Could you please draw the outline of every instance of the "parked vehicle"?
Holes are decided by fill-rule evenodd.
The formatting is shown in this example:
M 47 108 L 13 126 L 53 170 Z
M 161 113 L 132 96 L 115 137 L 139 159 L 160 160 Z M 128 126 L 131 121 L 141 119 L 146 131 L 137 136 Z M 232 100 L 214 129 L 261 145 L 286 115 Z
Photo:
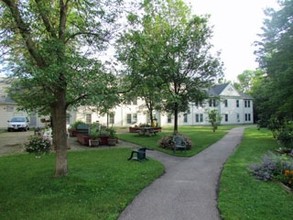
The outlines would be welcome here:
M 12 117 L 8 122 L 8 131 L 21 131 L 21 130 L 25 131 L 29 130 L 29 121 L 27 117 L 23 116 L 14 116 L 16 117 Z

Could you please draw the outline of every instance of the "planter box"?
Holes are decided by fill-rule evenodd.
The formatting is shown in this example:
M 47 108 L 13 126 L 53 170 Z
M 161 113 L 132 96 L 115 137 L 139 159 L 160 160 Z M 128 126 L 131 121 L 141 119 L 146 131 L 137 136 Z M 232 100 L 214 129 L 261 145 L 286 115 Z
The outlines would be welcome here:
M 100 144 L 100 140 L 98 139 L 92 140 L 94 139 L 89 139 L 89 146 L 92 147 L 98 147 Z
M 117 142 L 118 144 L 118 138 L 103 137 L 98 138 L 100 139 L 100 145 L 104 145 L 115 146 L 116 144 Z
M 78 133 L 77 136 L 77 140 L 80 144 L 88 146 L 89 145 L 89 141 L 90 137 L 87 135 Z
M 74 129 L 68 129 L 68 130 L 70 137 L 76 137 L 78 132 Z

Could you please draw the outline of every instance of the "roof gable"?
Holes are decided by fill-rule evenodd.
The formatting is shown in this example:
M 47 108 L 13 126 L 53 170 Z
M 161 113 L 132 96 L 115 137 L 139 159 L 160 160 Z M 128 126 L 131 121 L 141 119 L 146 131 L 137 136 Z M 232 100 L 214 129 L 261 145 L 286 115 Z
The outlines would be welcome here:
M 219 95 L 226 96 L 241 96 L 241 95 L 231 84 L 227 84 L 225 88 L 223 89 Z

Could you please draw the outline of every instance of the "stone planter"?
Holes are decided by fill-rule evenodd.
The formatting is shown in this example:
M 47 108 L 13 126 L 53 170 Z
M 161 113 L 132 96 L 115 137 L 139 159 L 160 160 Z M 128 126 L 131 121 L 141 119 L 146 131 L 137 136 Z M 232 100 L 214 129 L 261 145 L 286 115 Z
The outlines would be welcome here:
M 98 139 L 89 139 L 89 146 L 92 147 L 98 147 L 100 144 L 100 140 Z

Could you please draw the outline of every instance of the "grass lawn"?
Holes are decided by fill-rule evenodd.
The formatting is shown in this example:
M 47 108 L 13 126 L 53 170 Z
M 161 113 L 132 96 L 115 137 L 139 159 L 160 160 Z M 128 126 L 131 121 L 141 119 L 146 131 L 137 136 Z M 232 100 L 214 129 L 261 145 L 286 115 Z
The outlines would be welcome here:
M 180 126 L 179 129 L 179 133 L 183 134 L 189 137 L 193 144 L 192 149 L 186 152 L 182 152 L 176 151 L 176 156 L 190 157 L 198 153 L 217 141 L 223 137 L 233 126 L 219 126 L 217 132 L 212 132 L 212 128 L 209 126 Z M 150 137 L 146 136 L 141 136 L 135 133 L 128 133 L 118 134 L 118 137 L 123 140 L 143 146 L 161 151 L 165 153 L 173 155 L 173 151 L 160 148 L 158 143 L 161 138 L 168 135 L 171 135 L 173 131 L 173 127 L 164 127 L 161 132 L 156 135 Z
M 269 131 L 264 129 L 258 130 L 255 128 L 246 128 L 244 139 L 234 155 L 231 156 L 225 165 L 221 176 L 218 203 L 222 218 L 224 219 L 231 220 L 243 220 L 248 219 L 259 220 L 263 219 L 270 220 L 274 220 L 278 219 L 283 220 L 291 220 L 293 216 L 293 194 L 286 191 L 279 185 L 273 182 L 264 182 L 256 179 L 249 174 L 248 169 L 249 165 L 253 163 L 258 163 L 263 155 L 269 150 L 275 149 L 277 146 L 276 142 L 272 137 L 272 133 Z
M 163 173 L 164 169 L 160 163 L 153 160 L 143 161 L 145 162 L 127 161 L 130 153 L 130 149 L 115 149 L 105 150 L 93 150 L 78 152 L 68 152 L 68 158 L 70 171 L 68 176 L 60 179 L 53 178 L 55 158 L 54 154 L 46 155 L 39 159 L 35 159 L 34 155 L 22 154 L 0 157 L 0 219 L 40 220 L 72 219 L 95 219 L 104 220 L 117 219 L 118 215 L 137 194 L 146 186 Z

